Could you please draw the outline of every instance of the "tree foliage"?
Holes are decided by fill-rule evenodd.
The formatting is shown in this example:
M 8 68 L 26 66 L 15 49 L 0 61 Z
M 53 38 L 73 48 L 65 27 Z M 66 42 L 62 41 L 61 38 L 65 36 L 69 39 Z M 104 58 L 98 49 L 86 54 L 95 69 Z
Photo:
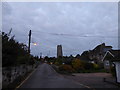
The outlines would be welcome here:
M 68 65 L 66 64 L 64 65 L 60 65 L 59 68 L 60 71 L 73 72 L 75 70 L 70 66 L 72 65 Z
M 72 61 L 72 67 L 76 70 L 83 69 L 84 67 L 83 61 L 79 60 L 80 59 L 76 59 Z
M 75 58 L 72 62 L 72 67 L 75 69 L 73 70 L 80 71 L 91 70 L 98 69 L 99 68 L 97 64 L 90 63 L 76 58 L 76 60 Z
M 20 64 L 27 64 L 31 63 L 30 55 L 27 50 L 28 49 L 26 45 L 22 43 L 17 42 L 14 38 L 14 36 L 10 37 L 9 35 L 4 32 L 2 32 L 2 65 L 3 67 L 12 66 Z

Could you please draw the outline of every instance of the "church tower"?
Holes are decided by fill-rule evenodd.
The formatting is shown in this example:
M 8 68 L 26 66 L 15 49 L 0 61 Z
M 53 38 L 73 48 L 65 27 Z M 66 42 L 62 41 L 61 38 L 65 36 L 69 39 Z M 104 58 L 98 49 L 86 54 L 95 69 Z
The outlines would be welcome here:
M 62 45 L 57 45 L 57 58 L 60 57 L 64 56 L 63 55 L 62 50 Z

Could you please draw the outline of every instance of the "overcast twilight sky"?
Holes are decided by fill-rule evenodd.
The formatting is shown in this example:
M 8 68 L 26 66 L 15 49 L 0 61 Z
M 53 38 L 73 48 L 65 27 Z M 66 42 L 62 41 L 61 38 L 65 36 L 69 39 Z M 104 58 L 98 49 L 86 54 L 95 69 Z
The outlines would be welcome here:
M 31 53 L 34 55 L 38 55 L 42 52 L 43 56 L 56 56 L 56 49 L 57 45 L 61 44 L 63 48 L 63 52 L 64 56 L 74 55 L 79 54 L 86 50 L 90 50 L 94 48 L 98 45 L 104 42 L 106 45 L 110 45 L 113 46 L 113 50 L 118 48 L 118 3 L 116 2 L 10 2 L 4 3 L 6 2 L 2 3 L 2 11 L 3 9 L 2 16 L 2 30 L 7 33 L 9 32 L 10 28 L 12 28 L 12 35 L 15 35 L 15 39 L 20 42 L 25 44 L 28 45 L 28 36 L 29 30 L 32 30 L 32 32 Z M 33 43 L 37 43 L 37 46 L 33 45 Z

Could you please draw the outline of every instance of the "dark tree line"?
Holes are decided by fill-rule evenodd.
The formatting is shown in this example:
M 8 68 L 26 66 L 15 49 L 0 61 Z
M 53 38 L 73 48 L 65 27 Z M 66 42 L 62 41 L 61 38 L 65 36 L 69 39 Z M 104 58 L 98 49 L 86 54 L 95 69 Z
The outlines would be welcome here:
M 14 66 L 22 64 L 34 64 L 34 59 L 33 61 L 34 57 L 28 53 L 28 48 L 25 44 L 17 42 L 14 38 L 14 36 L 10 37 L 8 33 L 7 35 L 5 32 L 2 32 L 2 65 L 3 67 Z

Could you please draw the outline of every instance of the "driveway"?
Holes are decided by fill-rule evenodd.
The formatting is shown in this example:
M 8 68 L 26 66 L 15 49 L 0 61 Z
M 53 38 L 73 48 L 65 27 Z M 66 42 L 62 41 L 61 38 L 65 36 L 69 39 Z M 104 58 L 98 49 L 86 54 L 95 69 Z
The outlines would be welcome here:
M 115 85 L 110 83 L 106 82 L 103 81 L 103 78 L 106 78 L 106 81 L 113 82 L 115 82 L 115 78 L 114 77 L 113 78 L 111 74 L 107 73 L 75 73 L 77 74 L 73 74 L 73 76 L 64 75 L 65 78 L 73 80 L 79 83 L 81 83 L 91 88 L 117 88 L 119 87 Z

